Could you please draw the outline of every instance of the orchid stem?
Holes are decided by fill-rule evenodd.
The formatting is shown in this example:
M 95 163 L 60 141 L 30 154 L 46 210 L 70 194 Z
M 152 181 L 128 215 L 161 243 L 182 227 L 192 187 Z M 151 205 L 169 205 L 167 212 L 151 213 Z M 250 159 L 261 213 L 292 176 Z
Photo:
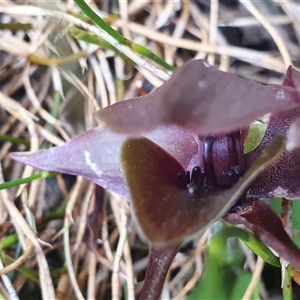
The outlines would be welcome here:
M 283 272 L 282 272 L 283 277 L 282 288 L 283 300 L 292 300 L 293 298 L 292 288 L 292 284 L 291 277 L 289 273 L 285 268 Z
M 157 247 L 152 245 L 150 250 L 149 257 L 149 261 L 147 266 L 147 270 L 143 287 L 140 296 L 139 300 L 146 300 L 159 299 L 164 283 L 166 277 L 172 262 L 178 251 L 181 245 L 180 243 L 176 245 L 163 247 Z

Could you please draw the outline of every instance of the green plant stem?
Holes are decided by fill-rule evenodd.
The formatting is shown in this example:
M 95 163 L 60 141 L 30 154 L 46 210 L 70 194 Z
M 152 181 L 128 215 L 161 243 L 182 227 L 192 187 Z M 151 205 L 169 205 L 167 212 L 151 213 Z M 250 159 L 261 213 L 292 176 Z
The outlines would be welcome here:
M 286 269 L 284 270 L 283 279 L 282 288 L 283 300 L 292 300 L 293 298 L 292 288 L 292 284 L 291 277 L 288 271 Z
M 55 173 L 49 172 L 40 172 L 28 177 L 15 180 L 2 183 L 1 185 L 0 183 L 0 190 L 11 188 L 23 184 L 29 183 L 35 180 L 38 180 L 48 178 L 55 176 Z

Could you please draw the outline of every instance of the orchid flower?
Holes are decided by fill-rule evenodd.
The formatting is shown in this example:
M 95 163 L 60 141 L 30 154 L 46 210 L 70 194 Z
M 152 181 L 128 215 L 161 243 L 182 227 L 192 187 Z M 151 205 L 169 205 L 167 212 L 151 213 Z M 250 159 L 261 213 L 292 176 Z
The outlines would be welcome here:
M 300 150 L 296 149 L 291 151 L 284 150 L 287 131 L 300 114 L 300 96 L 298 88 L 300 84 L 300 73 L 290 67 L 282 85 L 262 85 L 245 80 L 235 75 L 221 72 L 201 59 L 187 63 L 176 71 L 168 81 L 149 95 L 120 102 L 101 110 L 98 114 L 106 126 L 89 130 L 62 146 L 33 153 L 14 153 L 10 156 L 16 160 L 43 170 L 80 175 L 132 202 L 134 213 L 139 225 L 152 247 L 142 298 L 155 298 L 159 296 L 168 267 L 183 241 L 223 216 L 228 221 L 234 224 L 243 224 L 287 261 L 300 269 L 300 252 L 285 231 L 278 216 L 267 203 L 258 199 L 281 197 L 296 199 L 300 197 Z M 272 113 L 266 133 L 262 141 L 255 150 L 244 155 L 243 148 L 247 129 L 251 122 L 268 113 Z M 154 262 L 160 259 L 166 266 L 160 277 L 155 277 L 161 266 Z

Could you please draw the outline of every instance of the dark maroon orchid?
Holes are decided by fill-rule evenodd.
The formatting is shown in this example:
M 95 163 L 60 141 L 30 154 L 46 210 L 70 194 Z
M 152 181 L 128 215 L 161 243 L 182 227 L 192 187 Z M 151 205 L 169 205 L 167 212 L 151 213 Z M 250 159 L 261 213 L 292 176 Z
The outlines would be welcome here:
M 250 82 L 231 74 L 220 72 L 202 60 L 189 62 L 177 70 L 168 82 L 147 96 L 123 101 L 104 109 L 99 113 L 101 118 L 108 128 L 95 128 L 81 135 L 63 146 L 31 154 L 25 153 L 12 153 L 12 158 L 40 169 L 84 176 L 107 189 L 117 193 L 132 201 L 136 217 L 143 232 L 152 245 L 152 254 L 150 262 L 156 261 L 153 257 L 166 257 L 169 264 L 182 241 L 186 238 L 203 229 L 217 219 L 225 215 L 225 219 L 234 224 L 244 224 L 282 257 L 300 269 L 300 252 L 285 232 L 278 217 L 266 203 L 252 198 L 263 198 L 286 197 L 292 200 L 300 197 L 300 154 L 299 150 L 281 152 L 285 146 L 285 139 L 278 134 L 286 135 L 289 128 L 299 115 L 300 97 L 299 93 L 300 79 L 299 73 L 290 67 L 283 85 L 262 85 Z M 267 113 L 272 113 L 266 133 L 261 143 L 256 149 L 245 155 L 243 150 L 246 128 L 253 121 Z M 156 285 L 154 267 L 148 268 L 143 298 L 155 298 L 160 294 L 161 281 Z M 292 126 L 288 136 L 297 136 Z M 262 222 L 266 214 L 271 223 Z M 289 140 L 289 145 L 293 145 L 293 140 Z M 294 137 L 295 145 L 299 142 Z M 154 289 L 155 293 L 148 292 Z
M 211 223 L 221 217 L 239 198 L 259 172 L 268 164 L 277 157 L 284 146 L 285 140 L 284 136 L 277 136 L 273 141 L 240 180 L 236 181 L 231 187 L 218 185 L 214 174 L 207 172 L 214 167 L 206 166 L 201 173 L 201 168 L 195 167 L 190 176 L 178 161 L 159 146 L 146 138 L 129 138 L 123 144 L 121 157 L 125 174 L 134 206 L 135 214 L 142 229 L 148 240 L 154 245 L 166 245 L 181 242 L 186 238 L 205 228 Z

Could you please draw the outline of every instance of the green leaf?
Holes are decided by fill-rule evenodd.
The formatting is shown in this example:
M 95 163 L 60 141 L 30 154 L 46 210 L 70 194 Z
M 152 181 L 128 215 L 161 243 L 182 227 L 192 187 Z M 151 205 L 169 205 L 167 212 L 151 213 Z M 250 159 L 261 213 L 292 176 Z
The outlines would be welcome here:
M 244 271 L 244 258 L 241 260 L 236 257 L 240 256 L 228 241 L 228 238 L 235 236 L 243 240 L 247 240 L 248 232 L 232 226 L 224 226 L 217 234 L 213 236 L 207 248 L 207 253 L 205 263 L 205 268 L 203 276 L 199 284 L 188 296 L 188 300 L 203 299 L 208 300 L 212 299 L 233 300 L 241 300 L 252 277 L 252 273 Z M 259 299 L 259 285 L 258 285 L 251 299 Z M 235 251 L 235 260 L 229 259 L 233 251 Z
M 273 253 L 264 243 L 248 230 L 244 230 L 240 228 L 232 226 L 226 226 L 218 233 L 221 235 L 225 238 L 235 237 L 238 238 L 246 244 L 255 254 L 259 256 L 266 262 L 277 267 L 281 267 L 278 257 L 276 257 Z
M 243 273 L 238 275 L 237 277 L 233 287 L 233 290 L 230 299 L 233 300 L 238 300 L 242 299 L 243 296 L 252 278 L 252 273 L 248 272 L 247 273 Z M 259 294 L 259 288 L 260 284 L 258 284 L 251 298 L 253 300 L 258 300 L 260 299 Z
M 211 238 L 209 245 L 208 243 L 205 261 L 205 267 L 203 275 L 200 282 L 196 288 L 188 295 L 187 299 L 190 300 L 201 299 L 210 300 L 214 299 L 217 300 L 221 299 L 223 300 L 230 299 L 230 297 L 235 280 L 236 277 L 235 272 L 237 268 L 242 270 L 242 265 L 239 267 L 231 261 L 231 262 L 227 259 L 230 255 L 232 249 L 227 241 L 228 235 L 222 230 L 215 235 Z
M 246 139 L 244 143 L 244 154 L 246 154 L 252 151 L 258 147 L 262 140 L 264 136 L 268 125 L 263 123 L 259 124 L 253 124 L 250 126 L 248 134 Z

